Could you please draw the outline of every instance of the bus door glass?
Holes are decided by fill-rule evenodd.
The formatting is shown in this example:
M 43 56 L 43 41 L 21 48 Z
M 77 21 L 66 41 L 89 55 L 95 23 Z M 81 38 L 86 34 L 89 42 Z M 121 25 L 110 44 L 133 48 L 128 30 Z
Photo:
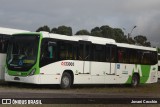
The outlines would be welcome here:
M 106 67 L 107 66 L 106 70 L 107 68 L 106 73 L 106 74 L 113 75 L 115 74 L 115 69 L 116 71 L 115 66 L 115 65 L 117 57 L 115 56 L 117 56 L 116 52 L 117 48 L 115 45 L 106 45 L 106 63 L 107 61 L 106 65 L 107 63 Z
M 91 50 L 91 42 L 81 41 L 79 43 L 79 55 L 78 56 L 79 60 L 83 60 L 80 62 L 82 62 L 80 66 L 84 66 L 82 67 L 84 68 L 80 67 L 83 69 L 80 71 L 82 74 L 90 74 L 90 64 Z
M 40 67 L 42 67 L 51 63 L 55 62 L 56 60 L 57 46 L 57 44 L 54 40 L 44 39 L 42 41 L 41 51 L 41 55 L 39 56 L 41 56 L 40 60 L 41 58 L 40 63 Z

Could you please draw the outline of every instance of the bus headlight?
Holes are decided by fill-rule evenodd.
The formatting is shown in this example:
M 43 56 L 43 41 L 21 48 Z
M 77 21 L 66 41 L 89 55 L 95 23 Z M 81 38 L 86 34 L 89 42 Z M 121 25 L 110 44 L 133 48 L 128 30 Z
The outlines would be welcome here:
M 36 68 L 35 68 L 30 72 L 29 76 L 34 75 L 36 71 Z

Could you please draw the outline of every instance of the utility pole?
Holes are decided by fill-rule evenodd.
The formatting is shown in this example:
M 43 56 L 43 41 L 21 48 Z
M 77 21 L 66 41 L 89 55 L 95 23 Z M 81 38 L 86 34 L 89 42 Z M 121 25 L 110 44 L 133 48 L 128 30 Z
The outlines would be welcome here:
M 133 31 L 137 26 L 134 26 L 131 31 L 132 32 L 128 33 L 128 39 L 130 37 Z
M 122 29 L 127 33 L 128 39 L 129 39 L 133 31 L 137 26 L 135 26 L 131 29 L 130 33 L 127 32 L 125 28 Z
M 123 29 L 126 33 L 127 35 L 125 36 L 128 36 L 128 43 L 130 44 L 134 44 L 134 40 L 132 39 L 131 35 L 133 31 L 137 26 L 134 26 L 129 33 L 128 33 L 124 27 Z

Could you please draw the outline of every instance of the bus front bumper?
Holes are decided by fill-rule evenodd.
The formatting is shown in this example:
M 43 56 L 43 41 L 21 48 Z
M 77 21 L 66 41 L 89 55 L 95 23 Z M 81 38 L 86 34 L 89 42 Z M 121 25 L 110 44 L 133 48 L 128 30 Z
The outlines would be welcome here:
M 61 76 L 59 75 L 42 75 L 42 74 L 30 76 L 23 77 L 19 76 L 14 76 L 8 75 L 6 72 L 5 75 L 5 81 L 10 82 L 15 82 L 24 83 L 39 84 L 60 84 Z

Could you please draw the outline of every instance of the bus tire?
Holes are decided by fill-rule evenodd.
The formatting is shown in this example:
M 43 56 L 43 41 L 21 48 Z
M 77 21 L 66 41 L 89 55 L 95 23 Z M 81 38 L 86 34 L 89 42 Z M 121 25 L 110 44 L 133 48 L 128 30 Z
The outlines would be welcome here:
M 62 76 L 61 81 L 60 88 L 65 89 L 67 89 L 71 87 L 72 82 L 71 75 L 69 73 L 65 72 L 64 72 Z
M 133 74 L 131 82 L 131 86 L 133 87 L 137 87 L 139 84 L 139 78 L 137 74 Z

